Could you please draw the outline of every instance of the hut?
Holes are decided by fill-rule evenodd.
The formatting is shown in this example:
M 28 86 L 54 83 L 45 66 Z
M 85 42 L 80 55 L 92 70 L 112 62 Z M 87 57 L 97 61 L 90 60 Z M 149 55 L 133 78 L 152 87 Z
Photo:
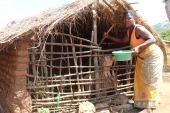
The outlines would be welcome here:
M 5 112 L 6 113 L 24 113 L 37 112 L 40 108 L 47 109 L 51 112 L 76 112 L 77 109 L 80 102 L 89 101 L 95 104 L 109 101 L 116 93 L 123 93 L 129 96 L 133 96 L 133 77 L 135 64 L 135 60 L 134 56 L 131 61 L 119 61 L 121 62 L 111 61 L 112 65 L 108 66 L 106 62 L 106 56 L 112 56 L 111 52 L 115 50 L 126 49 L 130 49 L 129 43 L 122 45 L 105 40 L 103 40 L 103 32 L 109 32 L 112 36 L 121 37 L 126 33 L 126 29 L 122 22 L 122 13 L 127 9 L 133 9 L 127 1 L 123 0 L 103 0 L 99 2 L 98 0 L 78 0 L 59 8 L 50 9 L 34 16 L 25 18 L 19 21 L 14 21 L 8 24 L 7 27 L 0 31 L 0 103 Z M 138 24 L 141 24 L 147 28 L 159 41 L 158 46 L 164 47 L 158 36 L 151 28 L 142 17 L 137 14 Z M 106 72 L 106 68 L 111 77 L 105 77 L 103 72 Z

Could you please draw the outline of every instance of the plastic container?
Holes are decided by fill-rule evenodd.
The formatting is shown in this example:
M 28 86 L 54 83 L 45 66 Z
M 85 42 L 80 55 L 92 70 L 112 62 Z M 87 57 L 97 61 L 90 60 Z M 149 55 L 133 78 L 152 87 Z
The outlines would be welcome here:
M 114 51 L 112 52 L 116 59 L 116 61 L 126 61 L 131 60 L 133 51 L 131 50 L 117 50 L 119 51 Z

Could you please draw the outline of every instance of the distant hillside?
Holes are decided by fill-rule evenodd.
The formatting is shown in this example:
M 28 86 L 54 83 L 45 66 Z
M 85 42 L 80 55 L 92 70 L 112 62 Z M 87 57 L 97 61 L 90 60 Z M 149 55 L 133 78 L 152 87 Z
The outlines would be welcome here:
M 159 35 L 163 30 L 167 29 L 170 29 L 170 22 L 167 20 L 161 23 L 156 24 L 150 27 L 152 27 Z

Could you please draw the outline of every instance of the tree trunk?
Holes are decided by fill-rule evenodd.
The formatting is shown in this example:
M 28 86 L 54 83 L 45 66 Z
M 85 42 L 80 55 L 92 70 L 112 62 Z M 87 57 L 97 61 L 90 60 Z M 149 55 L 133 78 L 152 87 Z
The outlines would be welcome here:
M 167 16 L 167 17 L 170 22 L 170 0 L 167 0 L 165 5 L 165 9 Z

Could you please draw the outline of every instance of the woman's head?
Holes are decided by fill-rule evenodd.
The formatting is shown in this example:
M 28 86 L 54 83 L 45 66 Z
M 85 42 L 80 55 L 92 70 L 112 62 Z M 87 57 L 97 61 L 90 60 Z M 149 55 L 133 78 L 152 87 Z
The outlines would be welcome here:
M 136 15 L 134 11 L 132 10 L 126 10 L 123 15 L 123 20 L 127 28 L 128 27 L 133 26 L 135 23 Z

